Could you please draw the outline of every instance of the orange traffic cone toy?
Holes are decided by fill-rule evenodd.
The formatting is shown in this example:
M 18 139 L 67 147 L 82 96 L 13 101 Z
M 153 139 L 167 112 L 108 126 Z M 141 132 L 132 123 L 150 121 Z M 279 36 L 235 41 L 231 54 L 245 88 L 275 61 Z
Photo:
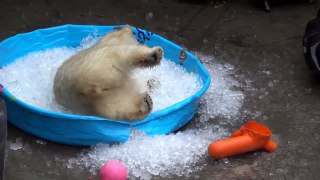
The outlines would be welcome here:
M 208 148 L 208 152 L 210 157 L 216 159 L 220 159 L 247 152 L 254 151 L 259 149 L 263 149 L 270 153 L 275 151 L 277 147 L 276 143 L 270 139 L 272 134 L 271 130 L 267 127 L 257 122 L 253 121 L 249 121 L 249 122 L 240 128 L 240 130 L 235 131 L 230 138 L 214 142 L 211 143 Z

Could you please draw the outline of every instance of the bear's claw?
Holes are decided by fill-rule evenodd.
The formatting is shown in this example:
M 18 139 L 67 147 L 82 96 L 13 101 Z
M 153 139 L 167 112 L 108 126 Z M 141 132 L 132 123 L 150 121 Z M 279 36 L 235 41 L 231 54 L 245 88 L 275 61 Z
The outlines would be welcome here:
M 150 112 L 152 110 L 153 106 L 153 102 L 149 94 L 146 93 L 144 99 L 144 103 L 146 107 L 147 105 L 147 112 Z

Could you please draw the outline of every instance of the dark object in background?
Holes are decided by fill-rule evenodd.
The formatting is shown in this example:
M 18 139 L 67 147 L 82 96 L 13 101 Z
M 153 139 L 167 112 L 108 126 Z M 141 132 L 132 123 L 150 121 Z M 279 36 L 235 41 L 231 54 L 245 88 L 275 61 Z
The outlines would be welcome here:
M 269 0 L 262 0 L 264 4 L 265 8 L 266 11 L 269 12 L 271 11 L 270 4 L 269 5 Z M 316 1 L 314 0 L 308 0 L 309 3 L 313 3 Z
M 317 75 L 320 75 L 320 10 L 318 10 L 318 13 L 316 18 L 309 21 L 306 26 L 305 33 L 303 39 L 303 51 L 306 62 L 309 68 L 314 71 Z
M 4 174 L 5 158 L 6 150 L 7 132 L 7 117 L 5 104 L 3 100 L 1 98 L 0 100 L 0 180 L 1 180 L 4 178 Z

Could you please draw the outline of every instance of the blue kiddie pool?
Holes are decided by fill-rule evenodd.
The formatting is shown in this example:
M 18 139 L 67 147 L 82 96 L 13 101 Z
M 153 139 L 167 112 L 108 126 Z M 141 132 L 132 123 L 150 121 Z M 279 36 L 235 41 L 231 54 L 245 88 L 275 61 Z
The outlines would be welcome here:
M 189 72 L 193 72 L 199 75 L 203 82 L 203 87 L 194 95 L 182 101 L 164 109 L 152 113 L 146 118 L 142 120 L 134 122 L 125 122 L 117 121 L 91 116 L 73 115 L 48 111 L 30 105 L 17 99 L 4 87 L 0 85 L 0 97 L 6 101 L 8 118 L 9 122 L 26 132 L 47 140 L 64 144 L 85 146 L 100 143 L 115 143 L 127 141 L 132 130 L 135 129 L 142 131 L 149 135 L 162 134 L 167 134 L 177 130 L 189 122 L 193 117 L 199 104 L 200 99 L 210 85 L 210 75 L 204 67 L 195 56 L 181 47 L 162 37 L 145 30 L 137 28 L 132 28 L 135 34 L 137 39 L 140 43 L 144 43 L 150 47 L 159 46 L 163 48 L 165 57 L 183 66 Z M 18 58 L 35 51 L 39 51 L 50 48 L 65 47 L 78 47 L 83 39 L 92 33 L 103 35 L 114 30 L 117 26 L 70 25 L 64 25 L 45 29 L 40 29 L 29 33 L 19 34 L 5 40 L 0 43 L 0 68 L 5 66 L 13 62 Z

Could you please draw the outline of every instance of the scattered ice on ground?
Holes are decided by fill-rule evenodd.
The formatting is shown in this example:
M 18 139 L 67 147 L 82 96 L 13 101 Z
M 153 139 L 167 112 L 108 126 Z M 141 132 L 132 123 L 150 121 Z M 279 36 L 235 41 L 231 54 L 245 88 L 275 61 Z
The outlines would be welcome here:
M 260 71 L 260 73 L 268 75 L 271 75 L 272 74 L 271 71 L 267 70 L 262 70 L 264 71 Z
M 312 92 L 312 88 L 306 88 L 305 91 L 306 94 L 310 95 Z
M 147 21 L 152 19 L 154 15 L 154 13 L 152 12 L 148 12 L 145 17 L 145 18 Z
M 105 163 L 111 160 L 118 160 L 125 164 L 129 171 L 129 175 L 135 177 L 139 177 L 147 180 L 150 175 L 154 176 L 169 177 L 170 175 L 181 176 L 188 176 L 193 172 L 199 171 L 204 168 L 204 161 L 207 156 L 207 147 L 212 141 L 217 140 L 225 136 L 226 131 L 215 126 L 208 125 L 208 126 L 202 129 L 192 129 L 168 135 L 158 135 L 151 137 L 144 134 L 138 131 L 133 131 L 132 135 L 128 142 L 117 145 L 98 144 L 98 145 L 92 147 L 90 151 L 82 153 L 81 155 L 76 158 L 69 160 L 68 167 L 72 167 L 75 165 L 84 165 L 90 169 L 92 173 L 96 173 L 96 170 L 100 168 Z
M 11 142 L 9 145 L 9 148 L 12 150 L 18 150 L 23 148 L 23 143 L 21 138 L 17 138 L 15 142 Z
M 45 140 L 39 139 L 35 141 L 37 142 L 36 143 L 43 145 L 46 145 L 47 143 Z

